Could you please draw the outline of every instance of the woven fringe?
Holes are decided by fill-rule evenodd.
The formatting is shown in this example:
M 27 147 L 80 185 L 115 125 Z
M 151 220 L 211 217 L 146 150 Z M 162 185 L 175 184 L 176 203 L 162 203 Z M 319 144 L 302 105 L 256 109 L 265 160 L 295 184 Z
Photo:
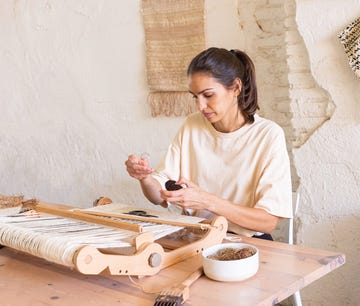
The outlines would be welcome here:
M 346 55 L 347 55 L 349 62 L 351 68 L 360 79 L 360 18 L 357 18 L 344 29 L 338 36 L 340 40 L 344 47 Z
M 148 97 L 148 101 L 150 105 L 152 114 L 155 117 L 160 115 L 171 116 L 186 116 L 196 111 L 196 105 L 191 95 L 187 92 L 151 92 Z
M 148 101 L 152 107 L 152 113 L 154 117 L 162 114 L 167 116 L 183 114 L 187 114 L 191 108 L 186 101 L 191 100 L 187 91 L 187 81 L 186 70 L 192 58 L 205 48 L 204 13 L 204 0 L 142 0 L 142 11 L 146 45 L 146 59 L 147 77 L 150 93 Z M 186 108 L 183 110 L 179 109 L 182 107 Z

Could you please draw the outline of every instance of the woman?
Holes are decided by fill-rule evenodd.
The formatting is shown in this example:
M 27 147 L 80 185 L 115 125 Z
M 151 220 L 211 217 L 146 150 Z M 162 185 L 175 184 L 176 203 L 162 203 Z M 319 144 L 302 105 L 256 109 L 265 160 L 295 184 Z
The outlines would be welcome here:
M 153 203 L 165 206 L 169 203 L 179 205 L 187 212 L 201 217 L 210 218 L 215 215 L 221 215 L 227 218 L 229 225 L 229 231 L 239 234 L 267 239 L 272 239 L 271 234 L 279 219 L 292 217 L 290 165 L 283 130 L 275 123 L 265 119 L 256 114 L 258 107 L 254 65 L 250 58 L 243 51 L 217 48 L 210 48 L 198 54 L 191 62 L 187 72 L 189 79 L 189 91 L 193 96 L 199 112 L 189 116 L 181 127 L 156 171 L 152 169 L 147 160 L 131 154 L 125 163 L 129 174 L 139 180 L 144 194 Z M 168 179 L 173 179 L 186 188 L 174 191 L 165 191 L 164 184 Z

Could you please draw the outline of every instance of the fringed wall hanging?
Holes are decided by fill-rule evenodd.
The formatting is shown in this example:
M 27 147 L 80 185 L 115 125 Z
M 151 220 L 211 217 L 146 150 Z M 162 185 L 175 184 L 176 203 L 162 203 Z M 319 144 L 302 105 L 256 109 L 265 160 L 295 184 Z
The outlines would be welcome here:
M 338 36 L 340 40 L 344 47 L 346 55 L 347 55 L 349 62 L 351 68 L 360 79 L 360 16 L 347 26 Z
M 153 117 L 161 115 L 170 116 L 180 116 L 190 114 L 196 110 L 196 106 L 191 96 L 188 92 L 186 69 L 192 58 L 205 48 L 204 21 L 204 0 L 142 0 L 142 11 L 145 34 L 146 46 L 146 60 L 147 76 L 149 91 L 148 99 Z

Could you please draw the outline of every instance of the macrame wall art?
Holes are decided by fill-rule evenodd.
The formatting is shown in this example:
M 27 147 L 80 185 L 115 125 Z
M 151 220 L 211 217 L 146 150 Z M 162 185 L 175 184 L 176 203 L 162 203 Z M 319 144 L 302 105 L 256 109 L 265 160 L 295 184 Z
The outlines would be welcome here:
M 191 59 L 205 48 L 204 21 L 204 0 L 142 0 L 142 13 L 146 44 L 146 58 L 147 78 L 149 90 L 148 100 L 153 117 L 161 115 L 170 116 L 177 116 L 188 115 L 196 110 L 196 106 L 191 96 L 188 91 L 186 71 Z
M 347 26 L 338 36 L 340 41 L 343 45 L 351 68 L 360 79 L 360 16 Z

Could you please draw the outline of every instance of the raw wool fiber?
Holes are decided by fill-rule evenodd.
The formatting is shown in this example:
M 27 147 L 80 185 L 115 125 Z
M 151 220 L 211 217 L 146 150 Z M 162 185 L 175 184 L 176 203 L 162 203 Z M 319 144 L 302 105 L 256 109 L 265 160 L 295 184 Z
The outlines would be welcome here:
M 24 198 L 22 195 L 18 196 L 11 196 L 1 195 L 0 193 L 0 209 L 3 208 L 7 208 L 21 206 Z
M 1 195 L 0 193 L 0 216 L 12 215 L 16 214 L 21 210 L 24 197 L 22 195 L 18 196 L 9 196 Z
M 338 36 L 340 40 L 344 47 L 346 55 L 347 55 L 349 62 L 351 68 L 360 79 L 360 16 L 347 26 Z
M 146 62 L 148 86 L 150 91 L 148 99 L 151 108 L 152 116 L 164 115 L 167 116 L 180 116 L 190 114 L 196 110 L 196 106 L 191 96 L 188 92 L 186 71 L 191 59 L 205 48 L 204 19 L 204 0 L 142 0 L 142 12 L 146 43 Z

